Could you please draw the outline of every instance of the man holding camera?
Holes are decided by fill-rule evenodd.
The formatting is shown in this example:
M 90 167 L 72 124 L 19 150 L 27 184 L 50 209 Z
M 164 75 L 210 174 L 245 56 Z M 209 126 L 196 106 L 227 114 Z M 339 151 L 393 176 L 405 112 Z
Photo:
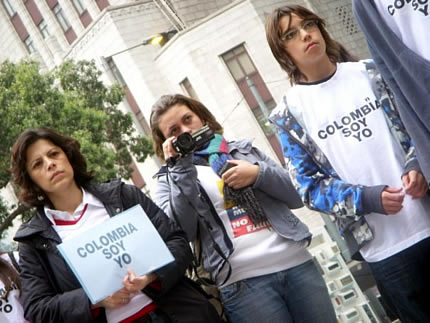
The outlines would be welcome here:
M 155 152 L 162 159 L 170 162 L 157 173 L 158 183 L 155 201 L 172 218 L 176 220 L 186 233 L 190 242 L 198 242 L 201 252 L 196 256 L 219 289 L 226 313 L 231 322 L 269 321 L 274 322 L 289 322 L 298 319 L 311 322 L 319 321 L 336 322 L 335 316 L 325 284 L 306 249 L 311 237 L 309 230 L 290 210 L 301 207 L 302 203 L 285 170 L 246 140 L 228 142 L 222 135 L 223 129 L 206 107 L 202 103 L 180 95 L 164 95 L 153 105 L 151 116 L 151 126 Z

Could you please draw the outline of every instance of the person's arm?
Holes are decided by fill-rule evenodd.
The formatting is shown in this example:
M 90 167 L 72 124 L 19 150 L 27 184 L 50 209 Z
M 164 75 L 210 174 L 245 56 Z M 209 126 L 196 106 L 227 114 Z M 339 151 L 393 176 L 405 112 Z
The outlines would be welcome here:
M 284 119 L 276 116 L 272 119 L 279 128 L 280 138 L 284 153 L 288 163 L 288 169 L 294 185 L 296 189 L 301 197 L 304 204 L 311 209 L 336 216 L 357 219 L 362 215 L 374 212 L 385 214 L 381 197 L 386 185 L 373 186 L 369 187 L 360 185 L 353 185 L 345 182 L 335 176 L 327 170 L 322 169 L 314 160 L 314 157 L 307 151 L 301 143 L 284 129 Z
M 254 189 L 258 189 L 275 198 L 285 202 L 290 209 L 295 209 L 303 207 L 303 203 L 300 197 L 294 187 L 287 171 L 277 164 L 277 163 L 255 147 L 252 148 L 255 153 L 261 160 L 256 163 L 259 165 L 259 172 L 256 180 L 253 186 Z
M 37 250 L 32 246 L 25 243 L 19 243 L 20 264 L 21 294 L 25 317 L 32 322 L 42 322 L 47 323 L 68 322 L 73 323 L 78 322 L 82 323 L 89 322 L 95 322 L 91 310 L 91 304 L 87 296 L 82 288 L 77 289 L 59 294 L 57 294 L 54 287 L 51 283 L 54 277 L 49 278 L 40 261 Z
M 241 189 L 250 186 L 256 190 L 263 191 L 264 193 L 282 201 L 291 209 L 301 208 L 303 204 L 292 183 L 287 172 L 263 153 L 253 146 L 249 154 L 258 160 L 253 163 L 247 160 L 247 156 L 227 161 L 234 166 L 230 168 L 221 176 L 225 184 L 235 189 Z M 233 157 L 236 155 L 233 151 Z
M 402 121 L 399 113 L 397 109 L 397 105 L 391 92 L 391 91 L 374 65 L 368 65 L 373 67 L 373 83 L 382 84 L 382 88 L 381 105 L 383 106 L 384 112 L 387 116 L 388 122 L 393 134 L 398 140 L 405 154 L 405 161 L 403 167 L 403 172 L 401 177 L 405 193 L 409 195 L 414 199 L 418 199 L 424 197 L 428 190 L 428 183 L 422 173 L 416 154 L 416 149 Z
M 404 166 L 404 170 L 401 178 L 402 180 L 403 186 L 405 193 L 409 195 L 414 199 L 418 199 L 424 197 L 429 189 L 429 185 L 421 170 L 420 166 L 417 159 L 416 154 L 415 148 L 412 141 L 407 133 L 405 128 L 397 112 L 393 107 L 392 113 L 395 114 L 397 125 L 399 129 L 400 133 L 403 133 L 401 143 L 404 148 L 406 155 Z
M 173 221 L 150 199 L 136 187 L 132 185 L 123 184 L 123 198 L 127 197 L 128 201 L 134 201 L 140 204 L 157 230 L 175 259 L 172 263 L 154 271 L 151 276 L 151 282 L 159 282 L 156 284 L 149 284 L 144 290 L 146 294 L 153 298 L 159 297 L 172 288 L 183 276 L 192 259 L 192 254 L 186 236 L 185 232 L 181 230 L 177 224 Z
M 191 160 L 192 156 L 191 154 L 178 160 L 174 166 L 169 168 L 169 175 L 166 174 L 159 177 L 155 194 L 155 201 L 168 216 L 178 222 L 181 227 L 187 234 L 188 241 L 192 242 L 197 238 L 198 228 L 198 214 L 196 214 L 196 209 L 203 211 L 209 207 L 201 201 L 201 195 L 197 181 L 197 171 Z

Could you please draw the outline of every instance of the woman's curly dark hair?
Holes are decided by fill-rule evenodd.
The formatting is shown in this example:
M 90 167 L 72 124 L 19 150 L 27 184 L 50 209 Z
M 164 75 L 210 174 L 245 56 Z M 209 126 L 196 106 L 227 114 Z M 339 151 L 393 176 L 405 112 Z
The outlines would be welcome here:
M 87 170 L 87 163 L 80 151 L 80 145 L 78 141 L 68 136 L 63 135 L 49 128 L 36 128 L 34 129 L 28 129 L 22 132 L 16 140 L 12 148 L 11 165 L 11 172 L 13 180 L 19 187 L 19 199 L 26 204 L 32 207 L 35 206 L 45 205 L 49 200 L 41 188 L 32 181 L 27 171 L 27 151 L 30 146 L 40 139 L 46 139 L 62 149 L 65 153 L 74 171 L 74 179 L 79 186 L 84 187 L 88 184 L 93 177 Z M 38 199 L 41 195 L 44 199 Z

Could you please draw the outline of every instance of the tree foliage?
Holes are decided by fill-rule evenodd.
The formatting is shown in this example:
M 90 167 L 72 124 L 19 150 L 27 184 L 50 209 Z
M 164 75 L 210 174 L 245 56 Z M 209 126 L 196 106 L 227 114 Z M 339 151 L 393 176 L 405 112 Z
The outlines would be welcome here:
M 92 61 L 67 61 L 53 71 L 41 73 L 37 64 L 33 61 L 22 61 L 16 64 L 6 61 L 0 65 L 0 188 L 5 187 L 10 180 L 10 150 L 18 135 L 27 128 L 40 127 L 50 127 L 77 139 L 81 145 L 81 151 L 87 159 L 89 170 L 93 172 L 97 181 L 103 181 L 114 177 L 130 178 L 131 174 L 130 164 L 132 160 L 130 152 L 140 161 L 144 160 L 151 151 L 150 138 L 136 136 L 134 131 L 132 117 L 122 112 L 117 107 L 124 97 L 124 91 L 119 84 L 108 87 L 100 80 L 101 73 Z M 5 225 L 0 226 L 0 235 L 8 224 L 7 219 L 22 214 L 22 210 L 17 214 L 10 208 L 0 205 L 0 222 Z M 15 209 L 19 209 L 23 207 L 16 204 Z

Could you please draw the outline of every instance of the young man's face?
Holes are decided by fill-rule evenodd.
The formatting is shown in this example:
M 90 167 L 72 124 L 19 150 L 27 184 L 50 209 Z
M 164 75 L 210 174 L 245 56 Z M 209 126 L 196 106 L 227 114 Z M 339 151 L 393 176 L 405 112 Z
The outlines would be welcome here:
M 303 19 L 292 13 L 291 18 L 287 16 L 282 17 L 279 24 L 281 31 L 281 39 L 283 40 L 285 49 L 295 64 L 301 71 L 309 65 L 313 65 L 320 59 L 326 55 L 326 44 L 318 26 L 318 22 L 314 20 Z

